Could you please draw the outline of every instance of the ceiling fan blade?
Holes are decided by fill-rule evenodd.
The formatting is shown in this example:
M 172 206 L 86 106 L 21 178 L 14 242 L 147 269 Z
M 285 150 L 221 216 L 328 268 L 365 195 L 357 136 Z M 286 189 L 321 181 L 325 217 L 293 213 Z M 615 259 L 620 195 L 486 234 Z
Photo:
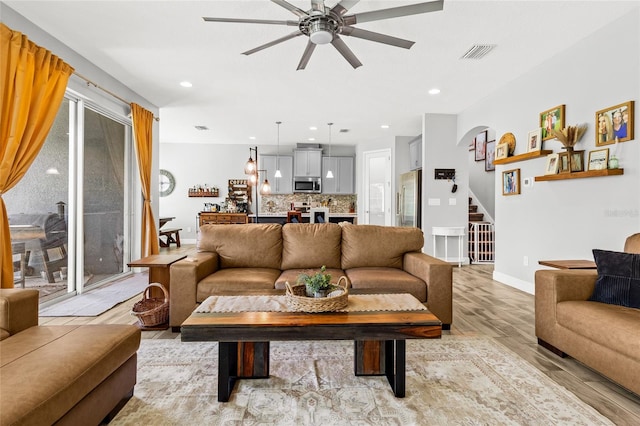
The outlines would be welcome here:
M 359 2 L 359 0 L 342 0 L 331 9 L 331 11 L 341 16 L 344 16 L 348 11 L 349 10 Z
M 207 22 L 215 22 L 238 23 L 243 23 L 266 24 L 284 25 L 291 26 L 298 26 L 299 22 L 297 21 L 271 20 L 255 19 L 233 18 L 223 18 L 207 17 L 203 17 L 203 20 Z
M 341 54 L 352 66 L 354 69 L 362 66 L 362 64 L 344 42 L 337 34 L 331 43 Z
M 356 14 L 345 17 L 345 24 L 352 25 L 356 23 L 360 23 L 373 21 L 393 18 L 442 10 L 443 6 L 444 0 L 438 0 L 430 2 L 384 9 Z
M 308 13 L 291 4 L 284 0 L 270 0 L 273 2 L 297 15 L 299 18 L 303 18 L 308 16 Z
M 301 59 L 298 65 L 297 70 L 301 70 L 305 69 L 314 50 L 316 46 L 317 45 L 313 43 L 309 40 L 306 47 Z
M 324 0 L 311 0 L 312 10 L 324 13 L 325 11 L 325 9 Z
M 304 34 L 298 30 L 294 32 L 270 42 L 262 45 L 255 48 L 242 53 L 242 54 L 246 55 L 250 55 L 257 52 L 288 40 Z
M 368 40 L 393 46 L 409 49 L 415 44 L 415 42 L 379 33 L 348 26 L 344 26 L 341 31 L 341 34 L 354 37 Z

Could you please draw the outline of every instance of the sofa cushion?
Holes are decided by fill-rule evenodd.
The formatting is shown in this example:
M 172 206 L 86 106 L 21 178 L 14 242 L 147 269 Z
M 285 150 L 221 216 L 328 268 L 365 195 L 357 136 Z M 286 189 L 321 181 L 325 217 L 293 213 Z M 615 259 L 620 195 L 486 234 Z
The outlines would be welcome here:
M 314 224 L 288 224 L 283 226 L 282 231 L 283 249 L 281 270 L 308 268 L 318 268 L 323 265 L 327 268 L 335 268 L 340 269 L 341 265 L 341 240 L 342 230 L 340 226 L 334 223 Z
M 622 353 L 632 359 L 640 361 L 640 310 L 602 303 L 585 301 L 566 301 L 556 304 L 556 315 L 558 324 L 577 334 L 585 337 L 598 344 Z
M 250 290 L 250 291 L 270 289 L 274 289 L 274 284 L 280 273 L 280 269 L 258 268 L 229 268 L 218 270 L 217 272 L 206 277 L 198 283 L 196 298 L 197 302 L 203 302 L 208 296 L 219 294 L 226 292 L 233 292 Z M 229 225 L 220 225 L 224 227 Z
M 402 269 L 402 258 L 405 253 L 422 250 L 424 243 L 424 237 L 421 230 L 417 228 L 404 228 L 393 226 L 361 225 L 343 224 L 342 229 L 342 269 L 359 268 L 373 266 Z
M 86 325 L 82 326 L 43 326 L 31 327 L 1 342 L 0 359 L 1 377 L 0 392 L 3 396 L 0 402 L 0 424 L 13 424 L 19 421 L 20 424 L 52 424 L 78 403 L 90 392 L 136 353 L 139 346 L 141 333 L 138 327 L 130 325 Z
M 292 285 L 297 284 L 297 279 L 299 275 L 305 273 L 311 275 L 321 271 L 319 266 L 315 268 L 291 269 L 282 271 L 282 272 L 276 281 L 275 286 L 276 289 L 285 289 L 285 282 L 288 281 Z M 330 274 L 332 283 L 336 284 L 341 276 L 346 276 L 346 273 L 342 269 L 328 268 L 325 270 L 325 274 Z
M 426 283 L 422 280 L 402 270 L 393 268 L 377 267 L 364 267 L 345 270 L 346 274 L 352 288 L 356 289 L 363 288 L 381 292 L 395 292 L 399 291 L 409 293 L 422 302 L 427 301 L 427 290 Z
M 640 308 L 640 254 L 635 254 L 594 249 L 593 252 L 598 274 L 598 276 L 593 294 L 589 300 L 598 302 L 618 305 L 627 307 Z
M 219 253 L 219 268 L 261 268 L 280 269 L 282 258 L 282 224 L 243 224 L 221 225 L 210 224 L 201 226 L 197 242 L 197 251 L 209 251 Z

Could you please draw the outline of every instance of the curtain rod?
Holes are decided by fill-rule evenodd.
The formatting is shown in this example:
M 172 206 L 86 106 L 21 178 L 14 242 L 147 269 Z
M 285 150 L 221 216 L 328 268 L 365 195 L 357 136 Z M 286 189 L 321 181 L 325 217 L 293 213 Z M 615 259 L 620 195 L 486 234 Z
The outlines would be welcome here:
M 131 103 L 110 91 L 100 86 L 94 82 L 90 80 L 84 76 L 75 71 L 72 73 L 77 76 L 83 80 L 86 81 L 88 87 L 89 86 L 91 85 L 115 98 L 124 103 L 128 105 L 132 104 Z M 159 117 L 152 116 L 155 121 L 160 121 Z

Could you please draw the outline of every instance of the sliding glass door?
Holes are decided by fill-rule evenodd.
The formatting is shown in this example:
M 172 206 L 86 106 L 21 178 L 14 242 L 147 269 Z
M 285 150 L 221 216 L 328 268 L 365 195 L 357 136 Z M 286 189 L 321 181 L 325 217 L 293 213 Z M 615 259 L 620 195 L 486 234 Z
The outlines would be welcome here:
M 42 302 L 75 293 L 82 293 L 86 287 L 112 280 L 127 271 L 126 264 L 130 258 L 131 178 L 131 126 L 127 117 L 119 117 L 83 100 L 68 96 L 62 103 L 52 128 L 38 156 L 21 181 L 3 196 L 7 208 L 13 250 L 26 253 L 25 260 L 27 265 L 24 282 L 25 287 L 39 289 Z M 22 280 L 15 285 L 22 286 Z

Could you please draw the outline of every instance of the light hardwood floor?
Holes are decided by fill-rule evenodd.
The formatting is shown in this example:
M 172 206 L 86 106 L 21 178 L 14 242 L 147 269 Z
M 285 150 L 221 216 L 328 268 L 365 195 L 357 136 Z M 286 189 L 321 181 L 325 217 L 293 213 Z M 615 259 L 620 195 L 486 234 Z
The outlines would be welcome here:
M 443 333 L 458 335 L 489 335 L 524 359 L 553 380 L 573 393 L 618 425 L 640 425 L 640 396 L 629 392 L 569 357 L 563 359 L 538 346 L 534 330 L 534 300 L 533 296 L 500 283 L 492 279 L 493 265 L 468 265 L 461 268 L 454 267 L 454 318 L 451 330 Z M 132 305 L 141 298 L 137 296 L 97 317 L 82 317 L 40 318 L 40 324 L 136 323 L 137 319 L 129 314 Z M 178 339 L 180 334 L 167 331 L 143 331 L 143 339 Z M 183 245 L 181 248 L 161 249 L 166 253 L 189 253 L 195 247 Z

